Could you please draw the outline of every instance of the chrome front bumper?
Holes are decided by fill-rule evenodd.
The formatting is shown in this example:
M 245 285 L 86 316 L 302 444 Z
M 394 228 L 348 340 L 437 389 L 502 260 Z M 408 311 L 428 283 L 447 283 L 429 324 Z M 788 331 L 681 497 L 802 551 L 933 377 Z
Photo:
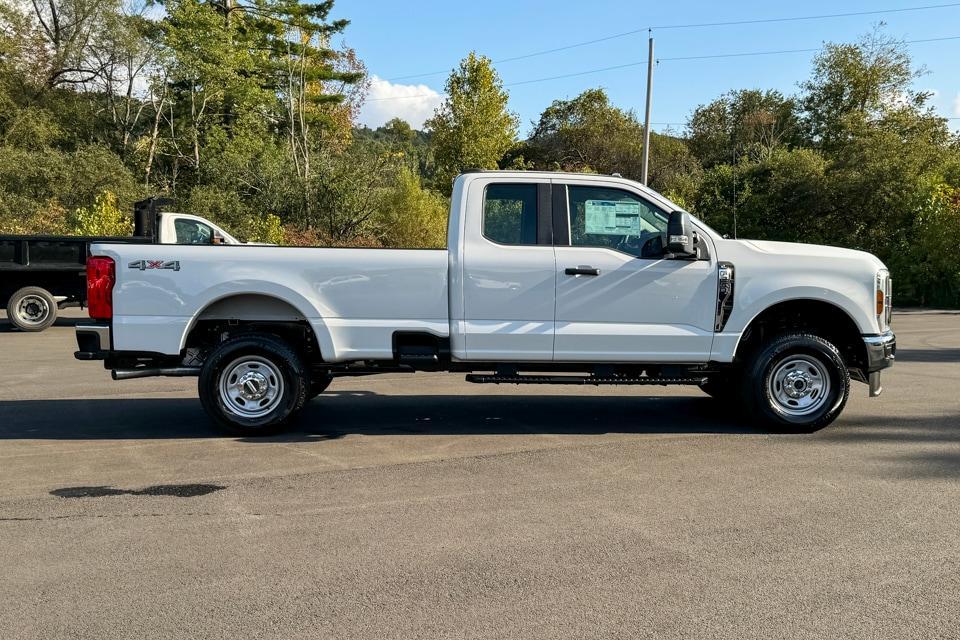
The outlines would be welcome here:
M 876 397 L 882 392 L 881 371 L 893 365 L 896 351 L 896 338 L 893 332 L 889 331 L 879 335 L 865 335 L 863 338 L 866 350 L 867 364 L 866 372 L 868 380 L 870 397 Z

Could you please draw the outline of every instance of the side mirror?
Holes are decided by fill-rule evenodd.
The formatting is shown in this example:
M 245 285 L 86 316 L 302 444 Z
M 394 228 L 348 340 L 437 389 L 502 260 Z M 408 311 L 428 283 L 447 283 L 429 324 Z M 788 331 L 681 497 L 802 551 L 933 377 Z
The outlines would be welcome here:
M 218 232 L 214 230 L 212 237 L 211 244 L 216 245 L 221 245 L 225 244 L 225 240 L 223 236 Z
M 668 223 L 666 252 L 674 255 L 671 257 L 683 259 L 696 258 L 698 254 L 694 245 L 695 239 L 688 213 L 680 211 L 672 211 Z

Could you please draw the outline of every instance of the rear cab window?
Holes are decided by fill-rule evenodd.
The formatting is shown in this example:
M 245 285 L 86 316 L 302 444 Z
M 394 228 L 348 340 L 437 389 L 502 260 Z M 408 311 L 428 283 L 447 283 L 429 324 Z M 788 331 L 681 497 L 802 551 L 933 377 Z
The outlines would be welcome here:
M 538 245 L 538 185 L 533 183 L 489 184 L 485 189 L 483 208 L 482 231 L 484 237 L 498 244 L 511 245 Z

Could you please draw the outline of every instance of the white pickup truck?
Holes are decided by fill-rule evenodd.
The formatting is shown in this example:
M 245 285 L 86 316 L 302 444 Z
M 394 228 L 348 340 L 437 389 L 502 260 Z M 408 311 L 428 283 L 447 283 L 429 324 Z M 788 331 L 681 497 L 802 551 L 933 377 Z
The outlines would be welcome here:
M 880 370 L 893 364 L 896 340 L 890 329 L 891 281 L 883 263 L 868 253 L 825 246 L 727 239 L 653 190 L 621 177 L 562 173 L 480 171 L 464 173 L 454 181 L 446 250 L 94 244 L 87 268 L 91 322 L 76 327 L 80 360 L 102 360 L 116 380 L 153 376 L 198 376 L 200 402 L 213 420 L 233 434 L 256 435 L 276 432 L 337 376 L 439 370 L 463 372 L 474 383 L 547 384 L 696 385 L 719 401 L 741 408 L 746 419 L 772 430 L 802 432 L 823 428 L 837 417 L 848 399 L 850 378 L 869 384 L 871 397 L 880 393 Z

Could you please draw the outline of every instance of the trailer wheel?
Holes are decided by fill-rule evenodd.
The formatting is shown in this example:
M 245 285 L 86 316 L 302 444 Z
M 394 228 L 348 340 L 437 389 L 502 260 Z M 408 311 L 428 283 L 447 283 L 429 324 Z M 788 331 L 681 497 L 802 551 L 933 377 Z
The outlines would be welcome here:
M 21 330 L 27 332 L 40 332 L 53 325 L 57 317 L 58 305 L 51 293 L 41 287 L 24 287 L 15 292 L 8 301 L 7 310 L 8 317 L 12 324 Z
M 310 387 L 309 373 L 298 354 L 279 338 L 269 335 L 238 336 L 221 344 L 205 360 L 198 382 L 199 395 L 203 408 L 218 426 L 232 435 L 247 436 L 262 436 L 277 433 L 302 409 L 307 400 Z

